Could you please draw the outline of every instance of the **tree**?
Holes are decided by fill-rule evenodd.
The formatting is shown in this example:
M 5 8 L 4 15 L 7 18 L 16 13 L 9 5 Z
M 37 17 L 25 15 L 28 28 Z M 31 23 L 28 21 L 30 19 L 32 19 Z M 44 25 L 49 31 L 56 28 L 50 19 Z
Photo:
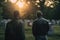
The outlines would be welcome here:
M 60 15 L 59 17 L 60 13 L 60 10 L 59 12 L 60 8 L 60 4 L 59 1 L 54 0 L 53 2 L 55 3 L 48 6 L 45 6 L 44 11 L 44 17 L 48 19 L 53 19 L 57 20 L 60 19 Z M 53 5 L 52 7 L 51 9 L 51 5 Z M 51 1 L 50 2 L 51 4 Z
M 60 0 L 58 0 L 59 3 L 57 4 L 56 9 L 54 13 L 55 13 L 53 18 L 58 20 L 59 19 L 60 19 Z

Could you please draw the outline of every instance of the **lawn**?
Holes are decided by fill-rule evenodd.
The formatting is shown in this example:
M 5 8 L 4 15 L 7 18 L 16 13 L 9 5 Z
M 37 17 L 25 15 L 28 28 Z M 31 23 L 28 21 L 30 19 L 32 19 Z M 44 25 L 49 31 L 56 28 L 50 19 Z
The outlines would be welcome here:
M 48 36 L 48 39 L 51 40 L 60 40 L 60 26 L 54 26 L 54 34 L 50 36 Z M 32 28 L 27 26 L 26 28 L 25 26 L 25 32 L 26 40 L 34 40 L 34 38 L 32 34 Z M 0 27 L 0 40 L 4 40 L 4 32 L 5 28 L 4 27 Z

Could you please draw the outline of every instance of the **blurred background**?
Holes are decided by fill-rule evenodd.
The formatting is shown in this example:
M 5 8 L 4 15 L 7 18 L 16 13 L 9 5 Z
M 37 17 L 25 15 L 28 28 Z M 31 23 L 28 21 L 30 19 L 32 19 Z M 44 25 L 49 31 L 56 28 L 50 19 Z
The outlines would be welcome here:
M 36 12 L 38 11 L 42 11 L 44 16 L 43 17 L 49 20 L 50 23 L 49 23 L 51 27 L 50 28 L 48 34 L 48 39 L 51 40 L 60 40 L 60 0 L 0 0 L 0 40 L 4 40 L 4 36 L 5 30 L 6 27 L 5 27 L 7 23 L 8 22 L 9 22 L 12 17 L 13 19 L 13 13 L 15 10 L 19 11 L 21 19 L 24 21 L 25 27 L 26 40 L 34 40 L 34 38 L 32 34 L 32 23 L 34 20 L 35 18 L 36 20 Z

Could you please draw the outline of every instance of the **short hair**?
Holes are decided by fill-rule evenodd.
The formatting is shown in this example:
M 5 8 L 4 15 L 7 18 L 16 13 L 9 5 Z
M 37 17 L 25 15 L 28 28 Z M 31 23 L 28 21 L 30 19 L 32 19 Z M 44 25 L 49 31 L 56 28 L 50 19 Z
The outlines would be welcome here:
M 37 11 L 37 17 L 39 17 L 43 16 L 43 13 L 41 11 Z
M 19 11 L 14 11 L 14 14 L 13 12 L 14 17 L 18 17 L 19 15 Z

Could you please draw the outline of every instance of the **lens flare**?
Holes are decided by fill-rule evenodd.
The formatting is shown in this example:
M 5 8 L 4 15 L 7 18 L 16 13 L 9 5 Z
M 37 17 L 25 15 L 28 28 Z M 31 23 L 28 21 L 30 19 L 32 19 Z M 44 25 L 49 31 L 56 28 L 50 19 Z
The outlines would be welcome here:
M 41 1 L 37 0 L 36 1 L 36 3 L 39 3 Z
M 12 3 L 16 3 L 17 0 L 8 0 Z
M 17 5 L 21 8 L 25 7 L 24 6 L 24 2 L 22 2 L 18 1 L 16 4 Z

